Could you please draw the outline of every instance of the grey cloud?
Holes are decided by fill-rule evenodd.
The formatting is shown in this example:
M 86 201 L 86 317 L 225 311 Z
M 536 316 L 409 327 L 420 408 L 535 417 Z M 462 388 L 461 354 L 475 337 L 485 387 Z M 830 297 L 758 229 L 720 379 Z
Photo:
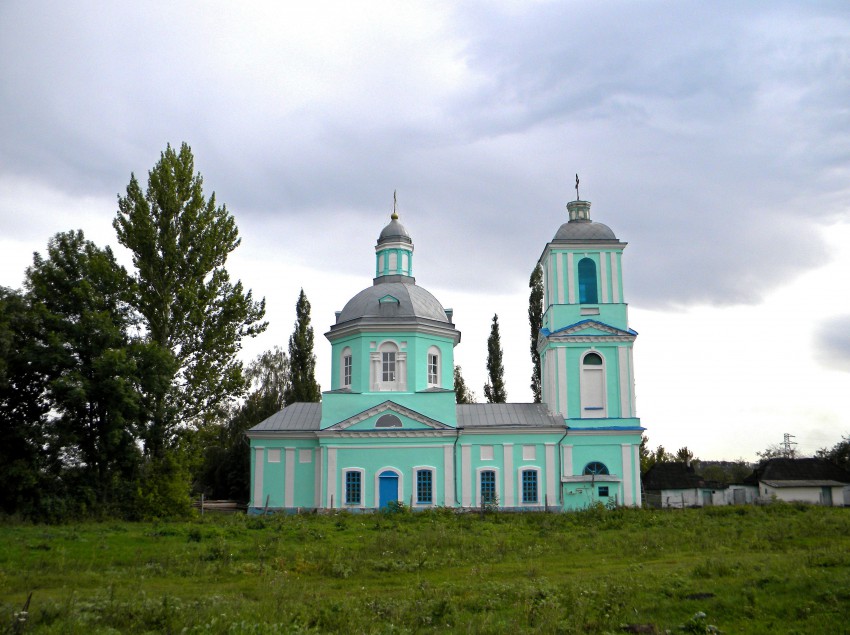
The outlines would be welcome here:
M 816 358 L 825 367 L 850 373 L 850 315 L 843 315 L 832 318 L 821 323 L 815 334 L 814 348 Z
M 628 2 L 525 5 L 520 13 L 500 13 L 489 4 L 465 5 L 448 13 L 444 47 L 456 47 L 469 76 L 427 114 L 394 108 L 398 95 L 378 81 L 317 99 L 302 108 L 287 108 L 286 95 L 258 89 L 243 95 L 240 71 L 217 66 L 207 24 L 179 9 L 111 8 L 92 16 L 67 7 L 36 15 L 29 5 L 8 3 L 0 7 L 0 136 L 0 171 L 46 181 L 70 193 L 113 196 L 125 188 L 131 170 L 142 179 L 166 143 L 190 142 L 209 191 L 214 190 L 247 229 L 290 223 L 301 233 L 262 236 L 270 245 L 308 257 L 317 240 L 328 246 L 328 257 L 316 265 L 335 269 L 346 265 L 351 249 L 369 250 L 388 213 L 392 189 L 399 189 L 403 218 L 418 245 L 417 276 L 426 285 L 490 290 L 523 288 L 542 248 L 566 218 L 564 203 L 573 196 L 572 173 L 582 173 L 583 195 L 593 201 L 592 215 L 630 243 L 626 262 L 630 301 L 648 306 L 703 303 L 751 303 L 793 276 L 824 261 L 816 225 L 843 215 L 850 144 L 847 117 L 850 19 L 840 4 L 801 9 L 793 4 L 681 3 L 652 8 Z M 396 91 L 428 90 L 426 76 L 400 77 Z M 371 76 L 399 76 L 398 61 L 380 60 L 388 67 L 363 70 Z M 335 214 L 344 214 L 362 238 L 325 222 Z M 269 82 L 288 68 L 269 69 Z

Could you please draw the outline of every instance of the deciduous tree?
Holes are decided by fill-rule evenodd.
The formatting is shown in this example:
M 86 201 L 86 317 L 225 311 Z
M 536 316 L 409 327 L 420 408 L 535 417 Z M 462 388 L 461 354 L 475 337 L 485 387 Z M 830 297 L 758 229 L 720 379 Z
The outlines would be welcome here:
M 65 469 L 76 472 L 77 486 L 94 493 L 94 504 L 107 502 L 116 486 L 132 478 L 138 466 L 138 450 L 136 444 L 138 421 L 137 367 L 129 334 L 133 314 L 127 303 L 128 276 L 124 268 L 119 266 L 109 248 L 100 249 L 78 230 L 58 234 L 49 240 L 46 258 L 36 252 L 32 267 L 27 268 L 25 285 L 40 327 L 36 335 L 50 372 L 47 390 L 52 410 L 56 415 L 53 421 L 57 445 L 61 448 Z M 84 498 L 78 490 L 73 496 Z
M 240 243 L 236 223 L 224 205 L 217 205 L 214 194 L 204 197 L 202 176 L 195 172 L 192 151 L 184 142 L 178 152 L 169 145 L 149 174 L 145 192 L 133 174 L 124 196 L 118 198 L 118 213 L 113 223 L 120 243 L 132 252 L 134 266 L 132 304 L 141 316 L 147 340 L 156 350 L 151 350 L 144 389 L 148 420 L 143 436 L 146 455 L 160 458 L 174 441 L 178 424 L 190 425 L 219 416 L 245 388 L 241 362 L 236 357 L 244 337 L 252 337 L 264 330 L 264 300 L 255 302 L 250 291 L 245 292 L 240 281 L 233 283 L 225 267 L 228 256 Z

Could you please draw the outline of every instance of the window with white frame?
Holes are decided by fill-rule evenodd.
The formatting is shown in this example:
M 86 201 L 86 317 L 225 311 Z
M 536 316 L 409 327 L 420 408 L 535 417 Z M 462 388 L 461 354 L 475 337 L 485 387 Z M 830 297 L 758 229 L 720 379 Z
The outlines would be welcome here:
M 479 477 L 480 485 L 480 503 L 483 505 L 493 504 L 497 503 L 496 472 L 493 470 L 482 470 Z
M 581 364 L 581 396 L 582 418 L 606 418 L 605 381 L 605 369 L 604 358 L 598 352 L 590 351 L 583 356 Z
M 342 387 L 350 387 L 352 383 L 352 353 L 351 348 L 347 347 L 342 350 L 342 363 L 341 365 Z
M 385 341 L 378 346 L 376 350 L 371 353 L 371 366 L 370 375 L 373 391 L 391 391 L 406 390 L 406 353 L 399 350 L 399 346 L 394 341 Z
M 427 382 L 429 386 L 440 386 L 440 351 L 435 345 L 429 348 L 427 356 Z
M 418 469 L 416 475 L 416 502 L 419 504 L 433 504 L 433 471 L 429 469 Z
M 522 471 L 521 478 L 522 503 L 527 504 L 535 503 L 539 502 L 538 487 L 538 470 L 527 469 Z
M 360 505 L 362 501 L 362 473 L 358 470 L 349 470 L 344 473 L 345 499 L 345 505 Z
M 381 354 L 382 372 L 381 381 L 385 383 L 394 382 L 396 381 L 396 351 L 383 351 Z

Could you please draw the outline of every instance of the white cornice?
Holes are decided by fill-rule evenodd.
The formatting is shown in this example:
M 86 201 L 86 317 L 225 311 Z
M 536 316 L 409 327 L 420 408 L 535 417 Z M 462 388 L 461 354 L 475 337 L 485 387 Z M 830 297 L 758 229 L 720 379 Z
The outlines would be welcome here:
M 379 333 L 384 332 L 422 334 L 443 337 L 453 340 L 453 345 L 457 345 L 461 338 L 461 334 L 453 325 L 448 323 L 444 326 L 425 324 L 415 319 L 408 322 L 401 322 L 397 321 L 385 323 L 364 322 L 364 320 L 373 320 L 384 319 L 390 320 L 394 318 L 358 318 L 350 323 L 338 328 L 333 327 L 323 335 L 331 342 L 341 338 L 366 333 Z

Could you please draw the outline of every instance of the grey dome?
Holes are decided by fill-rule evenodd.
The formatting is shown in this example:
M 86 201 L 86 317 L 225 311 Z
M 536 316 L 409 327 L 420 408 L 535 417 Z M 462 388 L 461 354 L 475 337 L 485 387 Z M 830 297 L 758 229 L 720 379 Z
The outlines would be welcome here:
M 419 318 L 437 321 L 450 324 L 444 308 L 436 298 L 428 291 L 412 283 L 404 282 L 381 282 L 367 288 L 355 295 L 345 306 L 336 319 L 338 324 L 361 318 L 391 318 L 395 320 L 407 318 Z M 397 307 L 394 302 L 387 303 L 391 308 L 390 315 L 383 309 L 380 300 L 387 296 L 391 296 L 398 300 Z
M 570 221 L 562 225 L 554 236 L 554 240 L 617 240 L 613 231 L 606 225 L 602 223 L 587 220 L 585 221 Z
M 385 226 L 381 232 L 378 241 L 378 245 L 385 242 L 398 241 L 412 243 L 411 238 L 404 226 L 396 219 L 394 218 L 389 224 Z

